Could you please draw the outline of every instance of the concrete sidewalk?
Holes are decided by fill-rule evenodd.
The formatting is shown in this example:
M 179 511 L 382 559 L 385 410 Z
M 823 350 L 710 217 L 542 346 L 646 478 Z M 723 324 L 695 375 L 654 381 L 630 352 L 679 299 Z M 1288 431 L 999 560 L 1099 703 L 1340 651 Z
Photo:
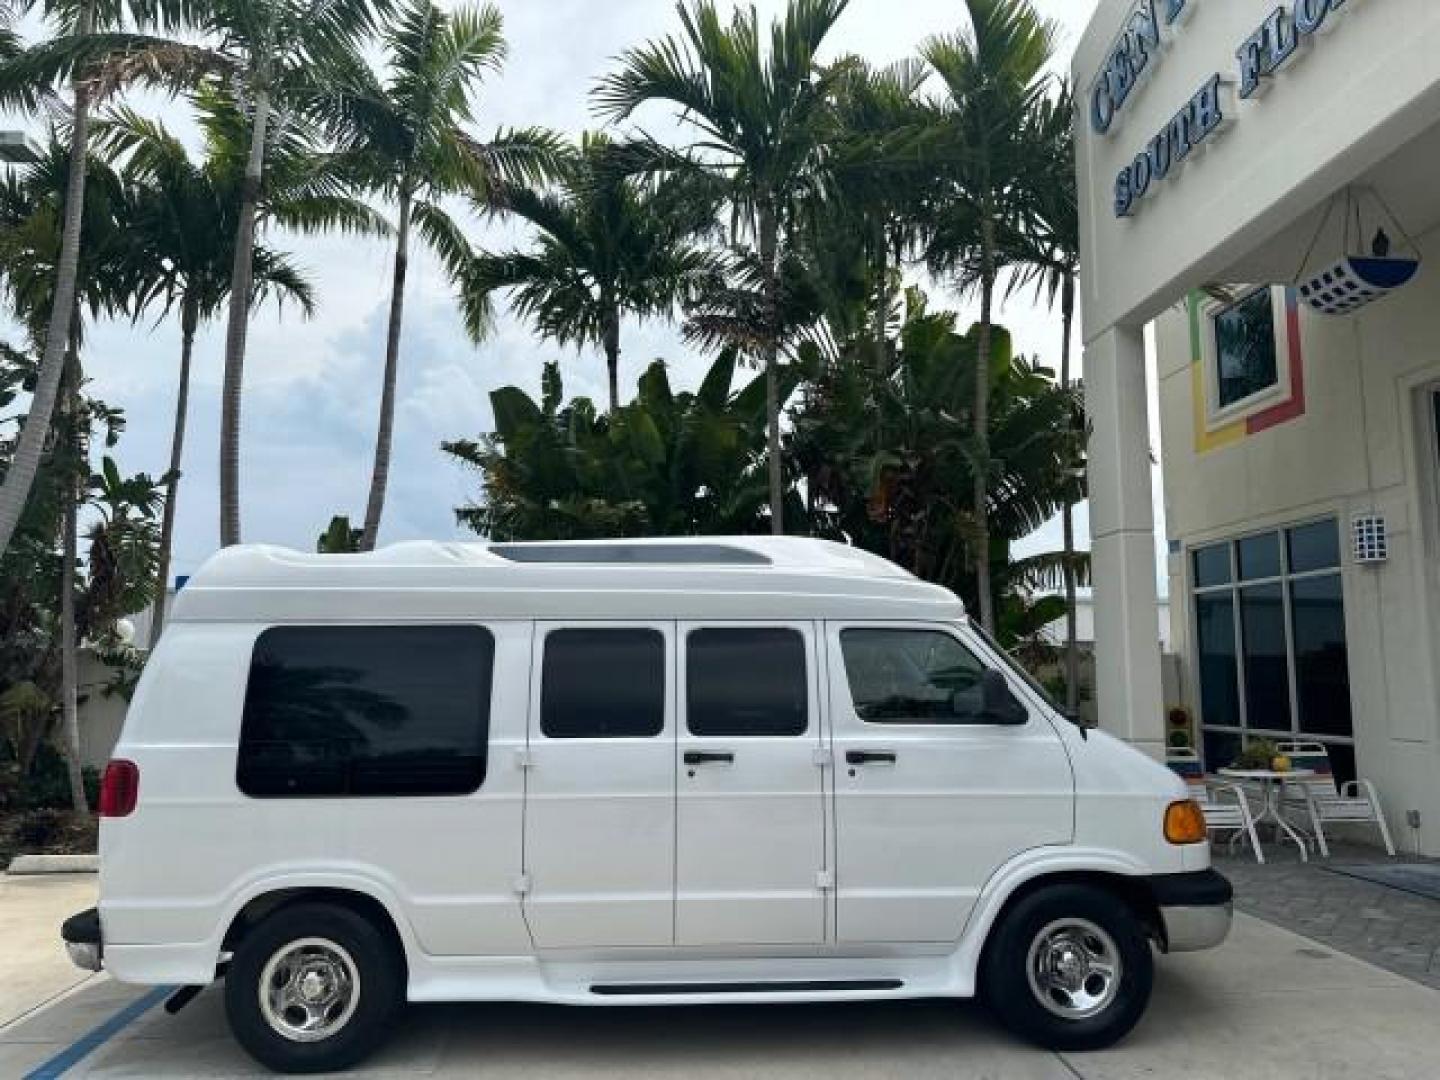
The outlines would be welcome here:
M 97 904 L 97 878 L 95 874 L 69 874 L 19 877 L 0 874 L 0 1030 L 57 996 L 91 978 L 71 964 L 59 942 L 60 923 L 68 916 Z M 0 1066 L 0 1078 L 12 1075 Z
M 1159 959 L 1155 1001 L 1138 1030 L 1117 1049 L 1090 1055 L 1045 1053 L 1014 1042 L 977 1005 L 941 1001 L 871 1005 L 649 1009 L 572 1009 L 530 1006 L 413 1007 L 383 1053 L 352 1075 L 370 1077 L 488 1075 L 556 1080 L 636 1080 L 684 1075 L 689 1080 L 733 1080 L 757 1075 L 842 1080 L 877 1077 L 1054 1080 L 1169 1077 L 1222 1080 L 1342 1077 L 1407 1080 L 1435 1075 L 1440 1058 L 1440 993 L 1243 915 L 1230 942 L 1213 953 Z M 154 1005 L 62 1072 L 50 1069 L 43 1076 L 180 1078 L 263 1076 L 235 1046 L 226 1030 L 219 992 L 213 987 L 175 1018 Z M 143 996 L 146 991 L 120 986 L 102 975 L 0 1029 L 0 1077 L 25 1077 Z M 0 896 L 9 943 L 20 938 L 25 955 L 49 968 L 44 949 L 55 949 L 51 915 L 25 931 L 17 914 L 22 903 L 35 912 L 36 895 L 7 886 Z M 40 996 L 67 980 L 31 980 Z M 83 896 L 83 888 L 57 885 L 52 895 Z M 9 991 L 10 1009 L 21 1000 Z

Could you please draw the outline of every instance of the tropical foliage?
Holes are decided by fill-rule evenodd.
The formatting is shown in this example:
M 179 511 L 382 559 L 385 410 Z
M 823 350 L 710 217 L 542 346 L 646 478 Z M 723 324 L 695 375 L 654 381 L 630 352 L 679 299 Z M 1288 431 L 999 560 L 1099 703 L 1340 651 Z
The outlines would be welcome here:
M 71 723 L 82 695 L 106 692 L 107 686 L 78 687 L 73 668 L 74 644 L 82 640 L 105 652 L 120 669 L 137 661 L 122 631 L 122 619 L 145 609 L 152 600 L 159 546 L 157 514 L 163 499 L 161 484 L 144 474 L 125 476 L 111 456 L 124 429 L 124 414 L 85 394 L 83 388 L 67 393 L 54 445 L 45 458 L 9 549 L 0 560 L 0 810 L 7 792 L 22 790 L 36 768 L 46 740 L 58 734 L 71 767 L 70 797 L 79 808 L 87 801 L 73 749 L 75 732 L 56 730 Z M 0 409 L 11 406 L 38 376 L 39 362 L 35 355 L 0 344 Z M 9 466 L 15 442 L 0 439 L 0 466 Z M 81 514 L 86 519 L 84 560 L 76 555 Z M 92 448 L 102 454 L 97 472 L 89 471 Z
M 445 452 L 483 475 L 483 503 L 457 510 L 460 522 L 496 540 L 574 539 L 656 535 L 698 535 L 754 532 L 766 527 L 767 487 L 765 476 L 765 378 L 735 387 L 738 354 L 731 349 L 716 359 L 696 392 L 674 392 L 664 363 L 658 360 L 641 376 L 637 397 L 629 404 L 602 414 L 587 397 L 565 401 L 558 366 L 547 364 L 539 403 L 517 387 L 502 388 L 491 395 L 497 430 L 479 440 L 444 443 Z
M 508 187 L 500 205 L 505 213 L 532 226 L 538 235 L 532 249 L 480 254 L 467 265 L 464 281 L 464 306 L 468 328 L 479 338 L 490 323 L 495 293 L 510 293 L 513 312 L 530 322 L 542 338 L 562 343 L 600 347 L 606 358 L 610 411 L 618 410 L 622 320 L 670 317 L 684 301 L 693 302 L 708 289 L 718 288 L 719 262 L 697 239 L 714 226 L 713 208 L 689 177 L 681 175 L 654 182 L 625 172 L 625 150 L 600 134 L 586 134 L 578 147 L 563 157 L 553 186 Z
M 369 551 L 383 534 L 392 465 L 410 263 L 417 250 L 439 265 L 470 337 L 483 342 L 506 312 L 542 342 L 604 356 L 605 402 L 565 395 L 558 363 L 543 366 L 538 397 L 515 385 L 491 393 L 492 416 L 442 450 L 480 478 L 476 502 L 457 509 L 459 523 L 494 539 L 791 532 L 854 542 L 956 590 L 1005 641 L 1033 646 L 1044 624 L 1068 615 L 1070 694 L 1076 691 L 1073 603 L 1089 567 L 1077 549 L 1072 508 L 1085 495 L 1082 391 L 1070 370 L 1078 244 L 1069 89 L 1051 76 L 1056 30 L 1028 0 L 961 0 L 955 29 L 918 44 L 914 57 L 884 68 L 829 48 L 850 0 L 793 0 L 766 26 L 751 5 L 679 0 L 676 31 L 625 50 L 595 84 L 589 103 L 605 129 L 571 138 L 530 126 L 477 135 L 481 90 L 492 93 L 509 51 L 496 5 L 415 0 L 43 0 L 43 36 L 26 41 L 0 0 L 0 107 L 33 117 L 38 160 L 0 175 L 0 297 L 26 340 L 0 352 L 0 716 L 11 767 L 29 771 L 52 735 L 64 750 L 70 801 L 86 804 L 78 760 L 76 660 L 82 643 L 123 661 L 122 620 L 165 592 L 188 432 L 196 421 L 218 427 L 219 544 L 241 540 L 241 425 L 248 326 L 262 301 L 308 315 L 320 302 L 293 247 L 324 231 L 391 243 L 384 350 L 375 349 L 375 440 L 363 519 L 337 513 L 315 543 L 321 553 Z M 98 320 L 167 321 L 180 330 L 168 471 L 157 479 L 127 475 L 116 443 L 124 418 L 85 393 L 86 338 Z M 669 322 L 706 371 L 693 390 L 657 360 L 627 389 L 620 359 L 644 321 Z M 1019 292 L 1058 309 L 1058 378 L 1043 359 L 1016 355 L 1000 309 Z M 219 416 L 190 418 L 189 395 L 204 325 L 225 319 Z M 158 89 L 193 117 L 200 137 L 187 143 L 141 109 Z M 1056 514 L 1065 522 L 1061 551 L 1018 560 L 1014 547 Z M 942 290 L 979 304 L 973 327 L 937 302 Z M 656 112 L 674 138 L 658 140 L 644 126 Z M 477 226 L 506 226 L 503 243 Z

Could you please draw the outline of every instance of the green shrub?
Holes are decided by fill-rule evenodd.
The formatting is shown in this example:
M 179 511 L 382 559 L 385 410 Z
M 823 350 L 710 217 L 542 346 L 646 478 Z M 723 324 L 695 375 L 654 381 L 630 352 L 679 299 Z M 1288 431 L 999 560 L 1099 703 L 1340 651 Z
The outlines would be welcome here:
M 17 811 L 51 809 L 70 810 L 71 800 L 67 764 L 63 754 L 46 742 L 39 747 L 29 774 L 21 779 L 13 775 L 1 782 L 9 807 Z M 99 790 L 99 774 L 94 770 L 85 768 L 82 772 L 89 806 L 94 809 L 98 802 Z
M 1233 763 L 1233 768 L 1267 770 L 1272 767 L 1273 760 L 1278 754 L 1277 743 L 1268 739 L 1253 739 L 1248 742 Z

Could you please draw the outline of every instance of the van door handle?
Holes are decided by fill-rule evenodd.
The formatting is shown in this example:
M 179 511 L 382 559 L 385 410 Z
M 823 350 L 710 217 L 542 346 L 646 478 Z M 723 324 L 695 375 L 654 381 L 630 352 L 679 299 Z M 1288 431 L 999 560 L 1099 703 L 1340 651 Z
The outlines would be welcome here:
M 846 761 L 848 765 L 885 764 L 893 765 L 897 763 L 897 754 L 892 751 L 877 751 L 851 750 L 846 752 Z
M 687 751 L 683 755 L 684 764 L 691 766 L 709 764 L 733 764 L 736 756 L 731 752 L 709 752 Z

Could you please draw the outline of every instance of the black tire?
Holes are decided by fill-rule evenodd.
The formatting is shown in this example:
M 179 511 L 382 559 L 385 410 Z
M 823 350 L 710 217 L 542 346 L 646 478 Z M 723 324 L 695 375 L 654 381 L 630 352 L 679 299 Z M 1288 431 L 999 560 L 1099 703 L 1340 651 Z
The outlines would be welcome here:
M 343 906 L 321 903 L 299 903 L 275 911 L 247 934 L 236 949 L 225 980 L 225 1011 L 234 1037 L 249 1054 L 268 1069 L 287 1074 L 345 1070 L 372 1053 L 385 1038 L 403 1000 L 403 961 L 389 937 L 368 918 Z M 300 1041 L 282 1031 L 276 1024 L 299 1027 L 306 1011 L 270 1006 L 278 1021 L 268 1019 L 262 1001 L 262 978 L 273 959 L 278 963 L 273 972 L 278 978 L 288 971 L 320 969 L 315 982 L 317 1001 L 311 1003 L 320 1017 L 316 1041 Z M 352 967 L 358 996 L 321 993 L 333 990 L 332 975 L 348 973 Z M 287 964 L 285 950 L 311 938 L 322 943 L 290 954 Z M 335 1027 L 330 1034 L 323 1033 L 327 1024 Z
M 1065 1051 L 1099 1050 L 1112 1045 L 1131 1031 L 1148 1005 L 1153 983 L 1153 955 L 1145 929 L 1124 899 L 1101 888 L 1076 884 L 1043 887 L 1018 901 L 992 931 L 981 965 L 980 995 L 1005 1026 L 1018 1035 L 1046 1049 Z M 1118 957 L 1115 979 L 1095 981 L 1112 952 Z M 1041 967 L 1031 979 L 1032 959 L 1038 959 Z M 1045 966 L 1045 957 L 1056 958 L 1056 966 Z M 1052 970 L 1061 986 L 1045 977 Z M 1055 948 L 1043 948 L 1041 938 Z

